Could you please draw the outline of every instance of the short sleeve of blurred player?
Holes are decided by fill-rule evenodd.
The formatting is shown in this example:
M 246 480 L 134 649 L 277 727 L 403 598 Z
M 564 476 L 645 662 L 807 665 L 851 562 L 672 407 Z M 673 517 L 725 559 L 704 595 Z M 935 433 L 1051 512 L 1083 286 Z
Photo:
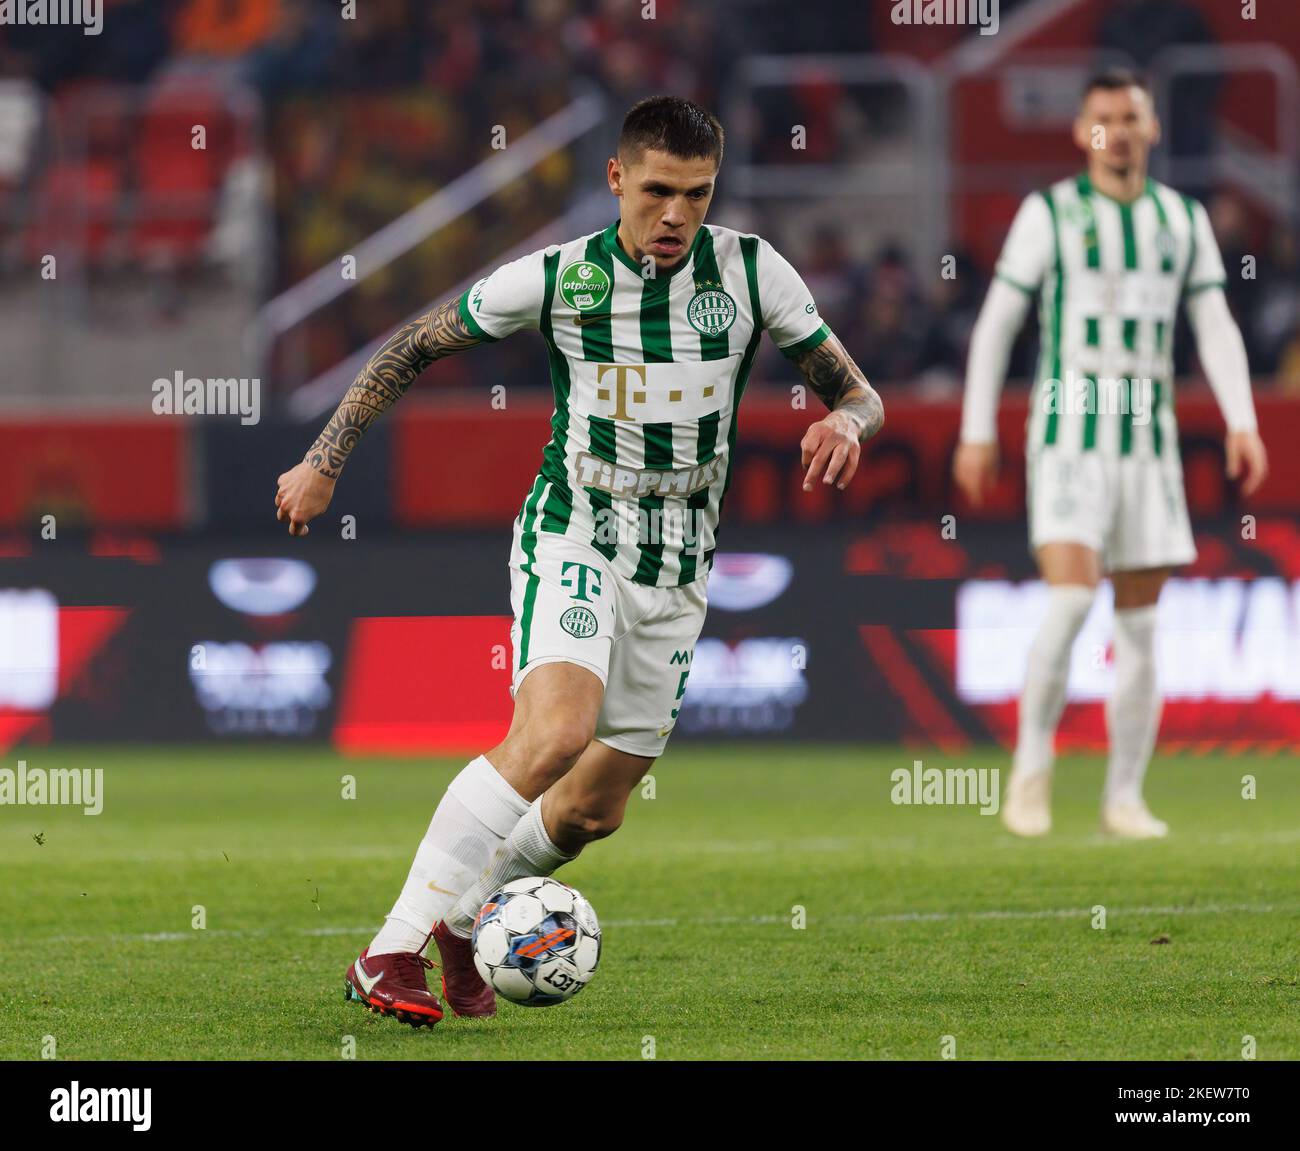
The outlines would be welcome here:
M 760 238 L 757 256 L 757 277 L 763 325 L 784 355 L 794 358 L 818 346 L 832 334 L 821 318 L 808 288 L 793 266 L 765 240 Z
M 1043 195 L 1035 192 L 1023 200 L 1016 214 L 996 265 L 995 274 L 998 278 L 1031 296 L 1036 294 L 1048 270 L 1054 262 L 1055 238 L 1051 212 Z
M 535 329 L 539 327 L 545 289 L 545 259 L 549 250 L 542 249 L 500 266 L 488 276 L 478 281 L 461 297 L 459 311 L 466 325 L 477 338 L 488 341 L 500 339 L 522 329 Z
M 1226 287 L 1226 274 L 1220 251 L 1205 208 L 1199 201 L 1189 200 L 1194 248 L 1186 282 L 1186 292 L 1195 292 L 1210 287 Z

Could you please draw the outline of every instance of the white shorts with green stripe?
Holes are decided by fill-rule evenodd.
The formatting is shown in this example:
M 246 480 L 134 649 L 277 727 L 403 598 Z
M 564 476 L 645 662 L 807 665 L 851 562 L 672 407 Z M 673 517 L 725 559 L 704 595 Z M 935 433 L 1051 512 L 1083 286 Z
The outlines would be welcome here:
M 1197 558 L 1187 509 L 1181 465 L 1176 452 L 1154 456 L 1118 456 L 1096 451 L 1076 451 L 1047 446 L 1031 451 L 1027 459 L 1027 497 L 1031 550 L 1052 542 L 1078 542 L 1100 553 L 1105 571 L 1119 571 L 1190 564 Z
M 604 556 L 581 541 L 545 530 L 525 533 L 521 519 L 516 521 L 510 562 L 513 621 L 511 633 L 514 656 L 511 696 L 535 667 L 562 661 L 590 669 L 605 688 L 594 737 L 612 748 L 636 755 L 658 757 L 663 751 L 680 710 L 696 644 L 707 610 L 707 575 L 681 587 L 649 587 L 615 573 Z

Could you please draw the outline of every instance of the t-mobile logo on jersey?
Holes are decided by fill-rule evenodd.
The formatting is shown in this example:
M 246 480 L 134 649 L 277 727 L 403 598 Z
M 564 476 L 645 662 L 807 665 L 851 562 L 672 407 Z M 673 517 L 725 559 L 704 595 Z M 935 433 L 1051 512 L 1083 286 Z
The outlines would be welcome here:
M 890 19 L 895 25 L 968 25 L 978 27 L 979 35 L 995 35 L 999 27 L 999 0 L 896 0 L 891 10 Z
M 630 422 L 636 418 L 628 410 L 629 401 L 636 405 L 646 404 L 648 395 L 647 378 L 649 364 L 597 364 L 596 369 L 596 399 L 600 401 L 614 401 L 614 410 L 607 418 Z M 669 388 L 662 395 L 670 403 L 677 404 L 682 402 L 687 390 L 681 387 Z M 707 400 L 714 395 L 716 384 L 705 384 L 700 391 L 700 398 Z M 604 381 L 612 373 L 614 382 L 613 389 Z
M 562 586 L 571 590 L 571 598 L 584 602 L 594 602 L 586 595 L 589 590 L 592 596 L 599 596 L 601 591 L 601 573 L 599 568 L 578 562 L 569 561 L 562 564 Z M 576 569 L 576 576 L 571 578 L 569 575 L 570 569 Z

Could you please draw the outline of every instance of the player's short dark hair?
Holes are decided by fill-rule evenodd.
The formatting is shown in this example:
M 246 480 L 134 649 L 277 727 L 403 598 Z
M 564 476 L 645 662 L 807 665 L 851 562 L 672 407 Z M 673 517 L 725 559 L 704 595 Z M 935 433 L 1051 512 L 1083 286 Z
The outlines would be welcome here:
M 710 112 L 689 100 L 669 95 L 659 95 L 643 99 L 634 104 L 625 117 L 618 141 L 618 155 L 624 162 L 633 163 L 638 161 L 646 150 L 662 151 L 683 159 L 709 157 L 720 167 L 724 148 L 724 131 L 718 119 Z
M 1145 77 L 1133 69 L 1118 66 L 1105 68 L 1095 72 L 1088 77 L 1080 99 L 1083 100 L 1095 90 L 1115 91 L 1136 87 L 1149 93 L 1149 86 Z

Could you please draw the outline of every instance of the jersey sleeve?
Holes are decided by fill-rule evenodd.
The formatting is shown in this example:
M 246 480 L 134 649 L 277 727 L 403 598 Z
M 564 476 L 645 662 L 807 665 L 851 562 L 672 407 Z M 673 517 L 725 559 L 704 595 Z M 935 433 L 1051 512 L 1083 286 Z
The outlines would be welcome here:
M 488 341 L 500 339 L 522 329 L 539 327 L 545 291 L 545 259 L 548 249 L 541 249 L 502 266 L 477 282 L 460 298 L 459 312 L 466 325 L 477 338 Z
M 1192 249 L 1185 290 L 1189 294 L 1211 287 L 1226 287 L 1226 274 L 1220 251 L 1205 208 L 1199 201 L 1188 199 L 1187 204 L 1191 218 L 1192 238 Z
M 768 330 L 773 340 L 785 356 L 793 358 L 819 346 L 831 333 L 821 318 L 808 288 L 793 266 L 765 240 L 760 239 L 757 260 L 757 276 L 763 327 Z
M 995 268 L 995 277 L 1031 296 L 1036 295 L 1047 272 L 1055 260 L 1055 240 L 1053 220 L 1046 200 L 1042 194 L 1036 192 L 1026 197 L 1020 205 L 1003 246 Z

